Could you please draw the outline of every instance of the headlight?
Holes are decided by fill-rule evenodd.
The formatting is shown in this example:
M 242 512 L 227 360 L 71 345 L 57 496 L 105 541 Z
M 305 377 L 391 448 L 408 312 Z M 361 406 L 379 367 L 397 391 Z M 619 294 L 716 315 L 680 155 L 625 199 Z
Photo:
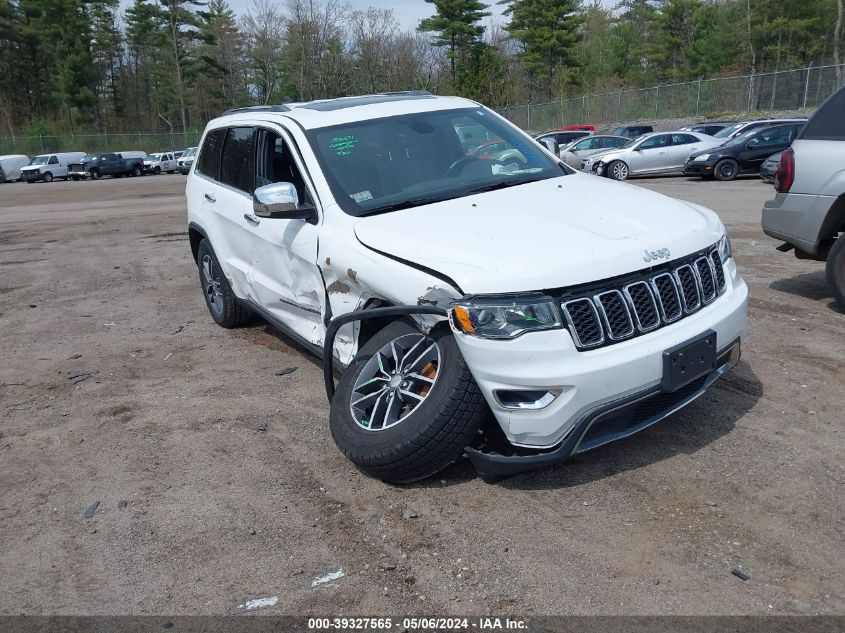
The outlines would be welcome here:
M 510 339 L 515 338 L 526 332 L 561 328 L 563 324 L 555 303 L 550 297 L 539 295 L 518 297 L 507 297 L 473 298 L 464 303 L 456 303 L 449 311 L 449 322 L 454 332 L 492 339 Z
M 721 261 L 724 263 L 732 257 L 732 250 L 730 241 L 726 232 L 718 243 L 718 250 L 720 257 Z
M 701 162 L 705 161 L 709 158 L 709 154 L 703 154 L 696 156 L 694 159 L 693 158 L 694 162 Z

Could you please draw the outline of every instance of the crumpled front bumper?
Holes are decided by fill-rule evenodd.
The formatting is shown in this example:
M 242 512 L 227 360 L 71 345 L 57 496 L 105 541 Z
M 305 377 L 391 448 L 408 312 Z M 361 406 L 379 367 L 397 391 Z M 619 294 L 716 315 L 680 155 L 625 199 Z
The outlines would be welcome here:
M 568 330 L 553 330 L 528 334 L 506 341 L 455 335 L 467 364 L 509 443 L 514 447 L 514 455 L 490 455 L 468 448 L 468 455 L 480 472 L 516 468 L 515 472 L 568 458 L 573 452 L 596 446 L 589 443 L 578 446 L 580 437 L 593 421 L 605 416 L 607 411 L 659 393 L 663 375 L 663 352 L 683 344 L 710 330 L 716 333 L 721 362 L 709 383 L 696 386 L 694 398 L 737 360 L 739 349 L 733 349 L 745 329 L 748 294 L 747 286 L 738 274 L 733 259 L 725 267 L 727 286 L 725 293 L 710 305 L 673 323 L 641 336 L 590 351 L 577 351 Z M 516 408 L 502 396 L 526 392 L 550 392 L 557 395 L 549 404 L 535 409 Z M 638 422 L 612 438 L 624 437 L 661 419 L 684 404 L 669 401 L 669 412 L 652 419 L 638 414 Z

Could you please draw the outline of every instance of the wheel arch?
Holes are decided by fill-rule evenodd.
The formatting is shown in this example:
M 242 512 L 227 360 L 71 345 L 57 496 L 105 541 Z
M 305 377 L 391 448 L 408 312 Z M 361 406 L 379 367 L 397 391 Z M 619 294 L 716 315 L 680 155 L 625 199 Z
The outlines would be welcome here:
M 188 236 L 193 259 L 196 263 L 197 260 L 199 244 L 204 238 L 210 242 L 207 234 L 203 228 L 194 222 L 190 222 L 188 229 Z

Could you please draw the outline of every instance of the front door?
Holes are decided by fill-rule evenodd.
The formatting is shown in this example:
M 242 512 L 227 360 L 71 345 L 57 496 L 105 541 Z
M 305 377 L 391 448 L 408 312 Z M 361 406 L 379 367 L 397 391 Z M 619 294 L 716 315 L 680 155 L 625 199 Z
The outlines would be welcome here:
M 255 246 L 250 273 L 250 283 L 259 305 L 273 317 L 313 344 L 322 345 L 324 339 L 325 289 L 317 263 L 319 226 L 300 220 L 259 218 L 250 213 L 251 217 L 247 220 L 248 228 L 255 238 Z M 296 187 L 300 203 L 317 204 L 313 189 L 303 176 L 304 172 L 300 155 L 291 150 L 293 146 L 286 131 L 280 127 L 258 129 L 256 137 L 255 187 L 278 182 L 290 182 Z
M 667 158 L 667 147 L 669 140 L 669 135 L 665 134 L 660 134 L 648 138 L 640 144 L 636 150 L 629 166 L 631 173 L 645 173 L 661 171 L 666 168 Z

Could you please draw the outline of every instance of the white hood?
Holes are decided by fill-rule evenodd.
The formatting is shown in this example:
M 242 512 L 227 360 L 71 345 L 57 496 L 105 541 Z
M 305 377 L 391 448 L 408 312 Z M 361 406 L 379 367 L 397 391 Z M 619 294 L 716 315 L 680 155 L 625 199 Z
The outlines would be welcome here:
M 501 190 L 359 219 L 354 226 L 358 239 L 368 247 L 426 267 L 452 278 L 466 294 L 506 293 L 556 288 L 591 282 L 647 268 L 655 264 L 644 261 L 645 252 L 668 248 L 672 261 L 716 243 L 725 229 L 714 212 L 633 185 L 577 174 Z

